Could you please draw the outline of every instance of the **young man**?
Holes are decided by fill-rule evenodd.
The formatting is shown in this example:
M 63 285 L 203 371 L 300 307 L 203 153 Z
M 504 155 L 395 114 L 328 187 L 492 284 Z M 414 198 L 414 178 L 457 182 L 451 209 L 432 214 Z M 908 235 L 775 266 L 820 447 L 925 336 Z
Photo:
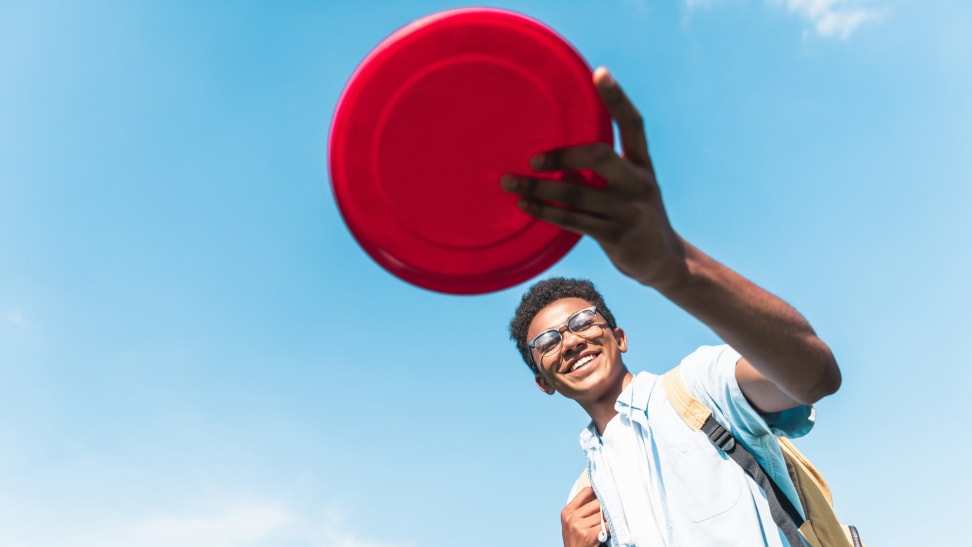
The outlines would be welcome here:
M 504 189 L 520 195 L 519 206 L 531 216 L 595 238 L 621 272 L 656 290 L 709 326 L 727 345 L 699 349 L 684 360 L 679 371 L 688 389 L 750 450 L 791 501 L 796 499 L 775 441 L 775 435 L 800 436 L 812 426 L 812 403 L 839 389 L 841 374 L 830 351 L 795 309 L 689 244 L 674 231 L 665 212 L 649 155 L 641 116 L 605 69 L 594 71 L 594 83 L 618 127 L 623 155 L 600 143 L 549 151 L 530 160 L 535 171 L 591 169 L 608 181 L 604 188 L 507 175 L 500 181 Z M 629 340 L 592 284 L 581 280 L 552 279 L 535 284 L 524 297 L 511 324 L 511 334 L 542 392 L 561 394 L 578 402 L 591 418 L 591 425 L 580 435 L 593 484 L 571 498 L 561 515 L 565 547 L 595 547 L 607 537 L 612 545 L 781 546 L 788 543 L 774 523 L 764 494 L 736 463 L 725 458 L 704 434 L 690 430 L 670 405 L 658 377 L 644 372 L 634 377 L 621 361 Z

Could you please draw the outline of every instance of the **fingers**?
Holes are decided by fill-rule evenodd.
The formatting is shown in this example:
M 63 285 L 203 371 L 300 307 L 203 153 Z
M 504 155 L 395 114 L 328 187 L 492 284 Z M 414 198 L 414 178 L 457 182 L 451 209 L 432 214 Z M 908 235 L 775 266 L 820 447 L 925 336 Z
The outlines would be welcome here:
M 593 510 L 584 510 L 583 515 L 584 516 L 595 513 L 599 510 L 599 504 L 597 503 L 597 499 L 591 487 L 586 487 L 581 489 L 575 497 L 570 500 L 564 508 L 564 513 L 576 511 L 583 507 L 593 506 Z
M 618 127 L 624 158 L 641 167 L 652 168 L 642 116 L 605 67 L 600 67 L 594 71 L 593 80 L 596 88 L 601 98 Z
M 589 235 L 596 240 L 610 239 L 610 234 L 614 232 L 615 223 L 608 219 L 582 211 L 575 211 L 551 205 L 535 200 L 521 200 L 518 204 L 523 211 L 534 218 L 553 224 L 567 230 L 583 235 Z
M 600 68 L 593 75 L 594 85 L 618 127 L 622 142 L 623 156 L 617 154 L 611 146 L 605 143 L 584 144 L 547 151 L 530 158 L 530 167 L 536 172 L 562 172 L 564 181 L 556 181 L 527 176 L 504 175 L 500 183 L 506 191 L 519 194 L 518 206 L 530 216 L 576 233 L 590 235 L 602 245 L 615 243 L 637 226 L 655 226 L 641 221 L 646 218 L 665 217 L 649 154 L 641 115 L 606 69 Z M 597 188 L 579 180 L 571 180 L 581 170 L 591 170 L 607 180 L 606 187 Z M 640 238 L 627 238 L 636 243 Z
M 567 522 L 562 522 L 562 533 L 565 547 L 597 547 L 600 543 L 598 539 L 598 534 L 600 531 L 600 522 L 598 517 L 594 516 L 586 519 L 577 519 Z
M 506 176 L 502 179 L 503 187 L 509 191 L 520 193 L 522 197 L 517 203 L 518 207 L 530 216 L 580 234 L 589 234 L 596 239 L 609 234 L 617 224 L 617 219 L 611 219 L 612 199 L 602 192 L 578 184 L 547 181 L 537 179 Z M 565 204 L 558 205 L 552 202 Z
M 562 204 L 561 210 L 565 207 L 572 210 L 583 211 L 596 216 L 604 216 L 611 211 L 612 203 L 618 199 L 598 189 L 593 188 L 581 181 L 573 181 L 567 176 L 564 181 L 554 181 L 528 177 L 521 177 L 513 175 L 505 175 L 501 180 L 501 185 L 505 190 L 521 194 L 528 201 L 534 202 L 541 207 L 547 206 L 551 203 Z
M 594 71 L 592 78 L 597 91 L 618 128 L 623 156 L 619 156 L 610 145 L 603 143 L 595 143 L 550 150 L 535 156 L 530 160 L 530 167 L 537 171 L 559 171 L 583 169 L 591 169 L 606 179 L 610 186 L 625 186 L 639 179 L 637 171 L 647 169 L 650 179 L 654 180 L 654 171 L 648 150 L 643 118 L 640 113 L 605 67 L 600 67 Z
M 591 169 L 609 181 L 616 181 L 630 176 L 632 171 L 629 165 L 606 143 L 593 143 L 552 150 L 533 156 L 530 161 L 530 167 L 536 171 L 559 171 L 583 169 Z
M 630 199 L 587 186 L 581 183 L 561 182 L 509 175 L 505 175 L 501 180 L 502 187 L 508 191 L 520 194 L 521 198 L 517 202 L 517 206 L 528 215 L 576 233 L 590 235 L 599 241 L 611 239 L 618 229 L 627 226 L 633 213 L 630 208 L 623 205 Z
M 594 547 L 598 545 L 597 535 L 601 529 L 600 506 L 591 488 L 587 487 L 579 492 L 564 508 L 561 514 L 562 528 L 565 547 Z

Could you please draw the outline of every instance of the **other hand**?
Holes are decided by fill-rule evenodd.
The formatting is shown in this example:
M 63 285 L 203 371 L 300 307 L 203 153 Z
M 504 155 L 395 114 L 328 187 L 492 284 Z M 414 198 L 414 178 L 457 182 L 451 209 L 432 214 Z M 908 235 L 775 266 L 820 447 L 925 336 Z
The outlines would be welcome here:
M 600 505 L 591 487 L 585 487 L 565 506 L 561 513 L 562 530 L 564 547 L 595 547 L 599 546 L 598 535 L 601 531 Z

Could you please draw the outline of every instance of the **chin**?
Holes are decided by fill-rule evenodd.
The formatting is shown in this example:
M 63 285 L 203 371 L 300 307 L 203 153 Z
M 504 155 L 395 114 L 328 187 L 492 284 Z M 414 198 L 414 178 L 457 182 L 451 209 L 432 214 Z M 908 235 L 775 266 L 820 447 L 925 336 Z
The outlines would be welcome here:
M 603 392 L 609 389 L 611 383 L 609 375 L 604 371 L 598 370 L 576 381 L 569 384 L 565 383 L 566 390 L 572 394 L 571 399 L 596 399 L 600 397 Z

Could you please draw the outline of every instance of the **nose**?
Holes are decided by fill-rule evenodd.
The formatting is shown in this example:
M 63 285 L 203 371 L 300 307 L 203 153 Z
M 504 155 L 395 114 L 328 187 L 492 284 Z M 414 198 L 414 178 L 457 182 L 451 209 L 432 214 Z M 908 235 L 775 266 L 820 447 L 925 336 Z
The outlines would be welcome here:
M 586 345 L 587 340 L 581 336 L 569 330 L 565 330 L 562 334 L 562 351 L 565 355 Z

